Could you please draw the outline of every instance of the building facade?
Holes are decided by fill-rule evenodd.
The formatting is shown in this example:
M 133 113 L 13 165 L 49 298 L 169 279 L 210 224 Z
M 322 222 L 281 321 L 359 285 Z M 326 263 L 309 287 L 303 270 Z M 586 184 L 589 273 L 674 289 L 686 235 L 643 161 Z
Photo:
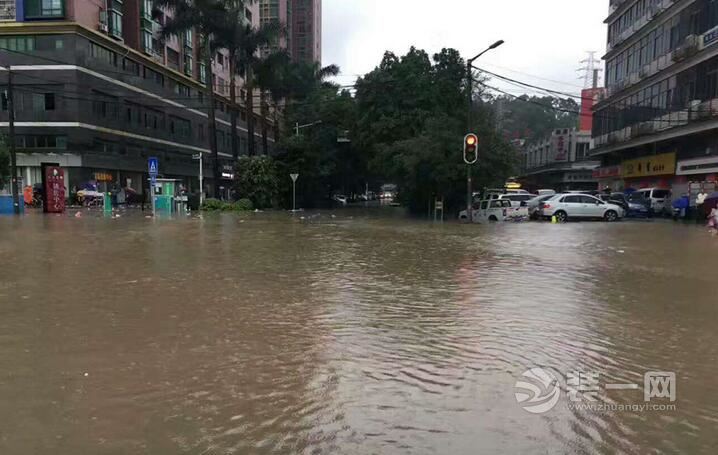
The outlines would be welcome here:
M 585 190 L 596 190 L 597 182 L 592 172 L 601 164 L 588 158 L 591 144 L 591 132 L 574 129 L 563 128 L 554 130 L 549 137 L 543 140 L 525 145 L 522 151 L 522 175 L 521 180 L 524 187 L 530 190 L 551 189 L 558 191 Z
M 701 187 L 715 187 L 718 167 L 718 44 L 718 2 L 711 0 L 611 0 L 608 19 L 608 36 L 606 59 L 606 95 L 595 106 L 593 135 L 595 144 L 592 156 L 603 161 L 598 173 L 622 189 L 650 187 L 670 188 L 674 194 L 696 191 Z
M 286 29 L 285 37 L 280 39 L 279 47 L 287 50 L 294 61 L 321 64 L 322 49 L 321 45 L 322 37 L 322 0 L 260 0 L 259 4 L 260 22 L 265 23 L 278 20 Z
M 157 36 L 165 17 L 153 18 L 151 0 L 15 0 L 11 2 L 3 0 L 0 4 L 0 133 L 8 133 L 8 67 L 12 71 L 19 172 L 25 186 L 40 182 L 40 163 L 55 163 L 65 168 L 67 191 L 94 181 L 100 189 L 119 186 L 143 192 L 147 179 L 147 159 L 151 156 L 159 158 L 161 176 L 180 179 L 191 189 L 197 189 L 199 168 L 192 155 L 205 154 L 207 187 L 211 184 L 212 174 L 204 67 L 196 34 L 189 32 L 162 42 Z M 213 58 L 214 90 L 216 94 L 217 138 L 221 167 L 231 166 L 235 158 L 232 153 L 229 108 L 229 67 L 225 51 L 219 51 Z M 271 148 L 273 127 L 261 128 L 271 120 L 261 121 L 257 112 L 249 113 L 242 108 L 239 117 L 240 154 L 248 149 L 247 122 L 252 120 L 257 125 L 255 137 L 256 149 L 261 152 L 264 134 Z M 245 20 L 259 24 L 259 11 L 256 2 L 245 13 Z M 239 94 L 243 83 L 240 78 L 236 83 Z M 228 190 L 231 182 L 218 182 Z

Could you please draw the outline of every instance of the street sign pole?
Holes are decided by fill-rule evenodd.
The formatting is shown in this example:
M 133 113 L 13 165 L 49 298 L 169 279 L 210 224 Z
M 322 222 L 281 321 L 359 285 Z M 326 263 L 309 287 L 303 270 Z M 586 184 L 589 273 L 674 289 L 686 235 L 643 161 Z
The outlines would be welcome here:
M 155 192 L 156 180 L 158 173 L 158 159 L 155 157 L 150 157 L 148 160 L 148 169 L 150 177 L 150 193 L 152 208 L 152 214 L 154 218 L 156 215 L 156 209 Z
M 295 173 L 294 174 L 290 174 L 290 176 L 293 182 L 293 207 L 292 211 L 296 213 L 296 182 L 299 176 L 299 174 Z

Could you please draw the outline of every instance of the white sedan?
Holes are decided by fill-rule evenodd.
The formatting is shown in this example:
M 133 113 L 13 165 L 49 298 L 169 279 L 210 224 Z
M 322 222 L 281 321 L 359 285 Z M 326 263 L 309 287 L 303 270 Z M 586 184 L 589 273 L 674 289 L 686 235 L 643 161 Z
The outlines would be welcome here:
M 623 208 L 617 205 L 605 202 L 593 196 L 582 194 L 559 194 L 543 202 L 540 212 L 543 217 L 548 218 L 555 217 L 560 222 L 564 222 L 570 219 L 602 219 L 611 222 L 619 220 L 625 216 L 625 212 Z

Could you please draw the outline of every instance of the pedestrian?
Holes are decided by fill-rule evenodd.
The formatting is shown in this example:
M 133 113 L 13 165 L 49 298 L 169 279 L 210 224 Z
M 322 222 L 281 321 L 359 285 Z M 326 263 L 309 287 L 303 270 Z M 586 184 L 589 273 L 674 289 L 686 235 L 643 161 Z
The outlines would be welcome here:
M 696 198 L 696 218 L 699 223 L 706 219 L 706 214 L 704 208 L 705 201 L 708 195 L 701 189 Z
M 713 208 L 709 216 L 708 224 L 709 230 L 710 233 L 714 235 L 718 232 L 718 206 Z

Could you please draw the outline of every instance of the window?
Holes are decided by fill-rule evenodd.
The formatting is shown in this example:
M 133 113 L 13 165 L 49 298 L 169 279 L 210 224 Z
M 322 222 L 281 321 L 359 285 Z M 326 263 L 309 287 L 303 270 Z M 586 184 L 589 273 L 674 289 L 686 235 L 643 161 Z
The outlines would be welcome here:
M 92 91 L 92 114 L 100 118 L 106 118 L 113 119 L 117 118 L 119 113 L 118 102 L 118 98 L 95 91 Z
M 113 66 L 117 66 L 117 54 L 114 52 L 106 48 L 92 42 L 90 44 L 90 53 L 92 57 Z
M 0 91 L 0 110 L 5 111 L 9 110 L 8 109 L 8 101 L 7 92 L 6 88 L 2 88 Z
M 582 203 L 581 196 L 567 196 L 563 198 L 561 202 L 564 203 Z
M 179 53 L 176 51 L 168 47 L 167 52 L 167 65 L 171 68 L 175 70 L 179 70 Z
M 38 148 L 43 149 L 66 149 L 66 136 L 46 135 L 30 135 L 26 136 L 17 136 L 17 142 L 18 148 L 34 149 Z
M 153 80 L 157 85 L 164 86 L 164 77 L 162 74 L 147 67 L 144 67 L 144 78 L 146 79 Z
M 177 137 L 187 139 L 191 137 L 191 125 L 190 121 L 174 116 L 169 116 L 170 128 L 170 132 Z
M 109 9 L 108 13 L 109 23 L 109 31 L 111 35 L 118 38 L 122 38 L 122 27 L 123 5 L 122 0 L 108 0 Z
M 590 196 L 581 196 L 580 199 L 582 203 L 587 204 L 595 204 L 600 201 L 597 199 Z M 577 178 L 577 179 L 581 176 L 576 176 Z
M 44 110 L 48 111 L 55 110 L 55 97 L 54 93 L 45 93 L 44 96 Z
M 12 51 L 17 51 L 21 52 L 26 51 L 32 51 L 36 49 L 35 42 L 35 38 L 30 36 L 10 36 L 8 37 L 0 37 L 0 49 L 4 49 Z

